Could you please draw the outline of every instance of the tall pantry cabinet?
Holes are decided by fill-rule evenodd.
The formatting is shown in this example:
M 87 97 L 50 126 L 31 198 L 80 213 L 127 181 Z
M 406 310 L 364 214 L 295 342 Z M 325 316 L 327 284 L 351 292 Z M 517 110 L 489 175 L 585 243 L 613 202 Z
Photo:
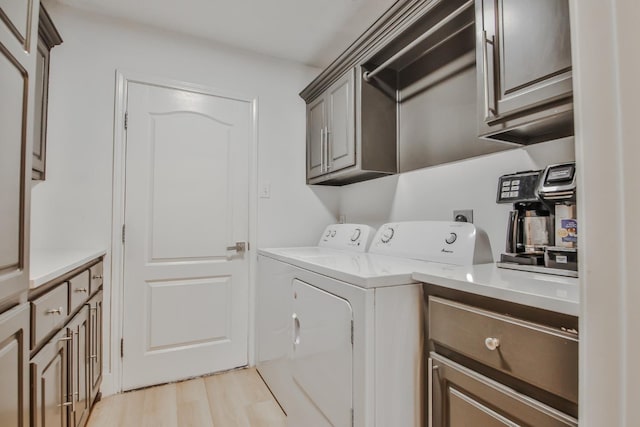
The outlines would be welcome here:
M 29 426 L 29 389 L 28 352 L 30 320 L 29 305 L 26 301 L 29 277 L 29 240 L 31 157 L 34 126 L 35 74 L 38 36 L 39 0 L 0 1 L 0 199 L 0 370 L 2 377 L 0 384 L 0 426 Z

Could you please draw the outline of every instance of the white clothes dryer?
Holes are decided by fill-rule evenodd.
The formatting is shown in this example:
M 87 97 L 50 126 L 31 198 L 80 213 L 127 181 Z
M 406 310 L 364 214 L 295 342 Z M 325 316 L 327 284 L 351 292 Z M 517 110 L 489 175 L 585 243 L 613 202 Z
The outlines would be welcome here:
M 463 265 L 491 261 L 490 254 L 478 249 L 477 229 L 471 224 L 444 222 L 422 221 L 384 224 L 376 234 L 368 253 L 324 248 L 287 248 L 259 250 L 256 323 L 256 349 L 258 370 L 287 414 L 288 424 L 293 427 L 348 426 L 423 426 L 423 303 L 421 285 L 411 280 L 411 274 L 422 269 L 429 262 Z

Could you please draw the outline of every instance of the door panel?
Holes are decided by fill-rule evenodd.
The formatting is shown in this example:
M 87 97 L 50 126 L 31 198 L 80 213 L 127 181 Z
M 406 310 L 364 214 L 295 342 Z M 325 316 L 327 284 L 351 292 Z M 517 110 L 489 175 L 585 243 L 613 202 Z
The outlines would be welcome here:
M 350 304 L 343 299 L 305 283 L 294 279 L 292 287 L 293 295 L 293 323 L 292 374 L 294 382 L 302 397 L 311 403 L 307 410 L 289 414 L 291 425 L 318 425 L 351 426 L 353 346 L 351 336 L 353 314 Z
M 248 290 L 248 256 L 226 249 L 237 242 L 248 241 L 249 147 L 252 126 L 251 103 L 187 90 L 129 82 L 126 176 L 126 199 L 125 290 L 123 384 L 126 389 L 170 381 L 245 365 L 247 360 Z
M 63 329 L 51 339 L 49 344 L 43 347 L 31 361 L 32 388 L 32 427 L 67 427 L 67 409 L 70 405 L 67 392 L 67 344 L 66 329 Z
M 354 95 L 355 97 L 354 83 L 354 70 L 351 70 L 342 78 L 335 83 L 328 91 L 329 109 L 329 126 L 330 132 L 328 137 L 329 143 L 330 159 L 331 171 L 335 171 L 355 164 L 355 124 Z
M 22 253 L 23 217 L 24 179 L 23 174 L 24 156 L 23 149 L 26 144 L 26 125 L 24 113 L 24 103 L 27 90 L 27 76 L 23 69 L 15 61 L 0 49 L 0 92 L 2 96 L 2 102 L 0 106 L 0 127 L 3 141 L 0 145 L 0 237 L 0 294 L 0 299 L 18 290 L 21 271 L 24 267 Z
M 29 310 L 29 304 L 26 303 L 0 315 L 0 370 L 2 377 L 0 384 L 0 426 L 27 426 L 29 421 L 28 413 L 29 403 L 28 395 L 29 389 L 29 378 L 27 366 L 28 362 Z
M 307 105 L 307 153 L 308 159 L 307 174 L 307 178 L 311 178 L 322 175 L 325 171 L 323 170 L 324 162 L 323 158 L 325 154 L 324 140 L 327 122 L 326 115 L 326 102 L 324 96 Z

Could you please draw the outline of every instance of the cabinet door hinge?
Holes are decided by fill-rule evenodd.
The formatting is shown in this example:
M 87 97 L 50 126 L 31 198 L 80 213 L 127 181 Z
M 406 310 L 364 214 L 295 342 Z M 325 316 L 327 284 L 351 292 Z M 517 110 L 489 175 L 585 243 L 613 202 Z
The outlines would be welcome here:
M 354 410 L 355 409 L 351 408 L 351 426 L 352 426 L 356 425 L 354 423 Z
M 125 357 L 124 356 L 124 340 L 125 339 L 121 338 L 120 346 L 120 350 L 121 358 Z
M 128 112 L 125 112 L 124 117 L 124 129 L 127 130 L 128 128 Z
M 124 223 L 122 226 L 122 231 L 121 238 L 123 245 L 125 242 L 125 231 L 126 227 Z

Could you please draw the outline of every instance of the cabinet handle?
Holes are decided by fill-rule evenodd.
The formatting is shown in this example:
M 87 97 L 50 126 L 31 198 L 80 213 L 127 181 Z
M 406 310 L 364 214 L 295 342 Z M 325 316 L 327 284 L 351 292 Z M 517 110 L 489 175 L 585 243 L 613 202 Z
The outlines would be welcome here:
M 64 308 L 60 307 L 56 309 L 50 309 L 45 312 L 46 314 L 51 315 L 61 315 Z
M 487 38 L 487 34 L 486 30 L 482 30 L 482 47 L 484 83 L 484 93 L 485 115 L 485 121 L 489 120 L 493 118 L 497 115 L 496 110 L 491 106 L 490 101 L 490 92 L 495 90 L 492 84 L 491 86 L 491 91 L 489 90 L 490 81 L 489 76 L 488 53 L 487 44 L 491 44 L 493 50 L 495 43 L 495 36 L 491 36 L 491 39 Z
M 74 290 L 74 292 L 79 293 L 86 293 L 88 292 L 87 288 L 78 288 Z
M 91 277 L 94 279 L 103 279 L 103 276 L 101 275 L 95 275 Z
M 90 354 L 89 359 L 97 359 L 98 357 L 98 355 L 96 354 L 95 355 L 91 355 Z
M 324 173 L 326 172 L 325 168 L 324 157 L 325 147 L 324 138 L 325 140 L 324 133 L 324 127 L 320 128 L 320 173 Z
M 331 133 L 327 127 L 325 131 L 325 135 L 326 143 L 325 141 L 326 149 L 326 170 L 327 172 L 331 170 L 332 168 L 332 145 L 330 139 L 330 135 Z
M 491 351 L 493 351 L 497 349 L 500 345 L 500 340 L 497 338 L 491 337 L 487 337 L 484 342 L 487 349 Z

